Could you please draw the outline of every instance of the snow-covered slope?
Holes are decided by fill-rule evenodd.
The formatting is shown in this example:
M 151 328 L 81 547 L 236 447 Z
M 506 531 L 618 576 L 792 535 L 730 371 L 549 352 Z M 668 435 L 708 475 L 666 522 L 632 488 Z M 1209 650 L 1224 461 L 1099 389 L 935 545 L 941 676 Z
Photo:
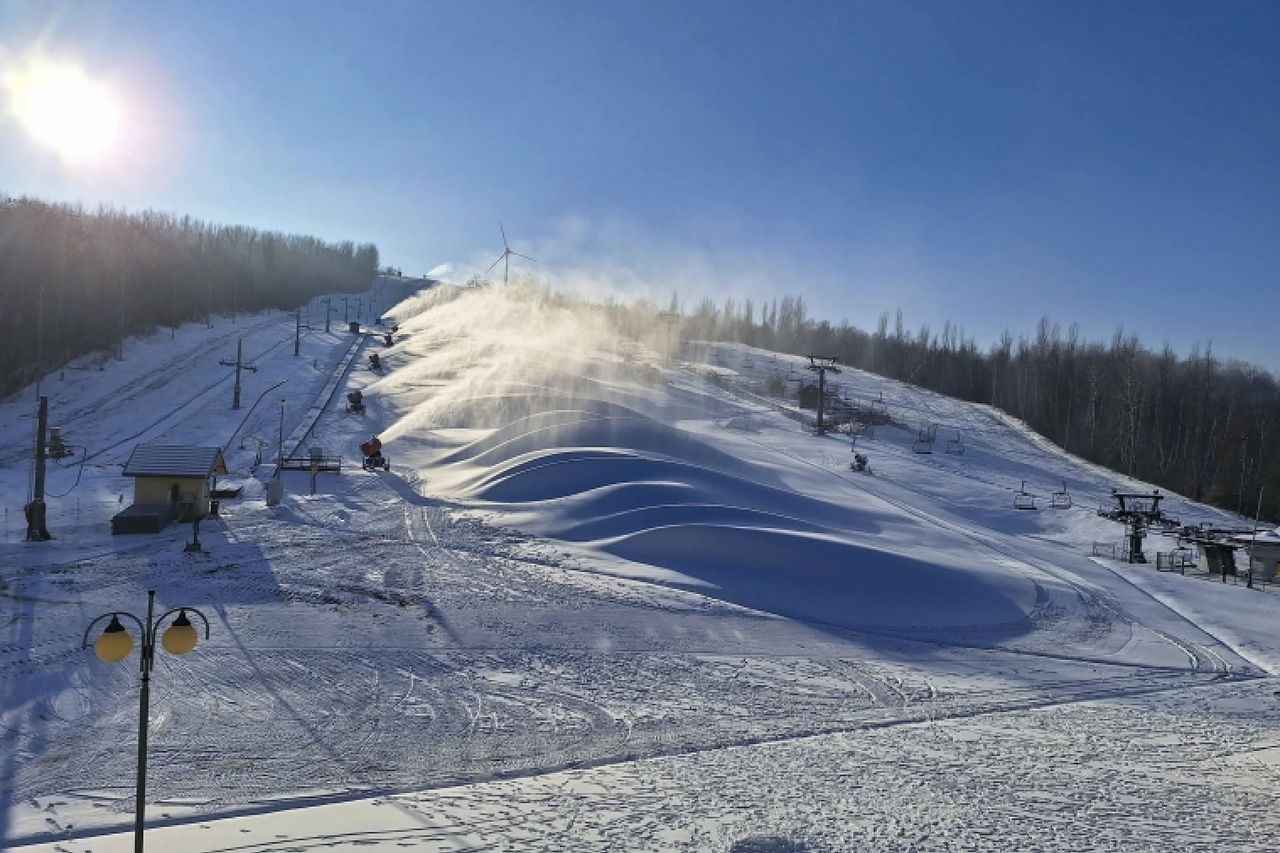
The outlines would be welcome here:
M 69 378 L 51 402 L 70 439 L 103 449 L 51 511 L 54 543 L 18 543 L 16 516 L 3 542 L 0 726 L 0 846 L 40 842 L 47 849 L 127 850 L 129 838 L 94 834 L 129 822 L 136 673 L 79 651 L 80 630 L 101 611 L 137 607 L 150 586 L 166 606 L 197 605 L 212 619 L 212 638 L 183 660 L 159 656 L 153 696 L 150 817 L 170 850 L 419 849 L 783 849 L 781 838 L 816 849 L 1082 849 L 1101 836 L 1126 849 L 1189 848 L 1209 843 L 1181 818 L 1210 800 L 1227 828 L 1210 841 L 1266 850 L 1280 822 L 1247 805 L 1280 765 L 1237 755 L 1280 741 L 1280 721 L 1266 673 L 1280 663 L 1275 594 L 1095 561 L 1090 545 L 1120 534 L 1094 510 L 1121 479 L 1064 453 L 997 412 L 849 369 L 838 378 L 846 394 L 884 399 L 897 423 L 858 441 L 875 474 L 849 471 L 850 439 L 806 433 L 783 402 L 759 396 L 764 377 L 799 372 L 801 360 L 729 344 L 692 346 L 683 365 L 661 365 L 645 345 L 622 339 L 596 313 L 532 291 L 435 288 L 384 311 L 399 327 L 394 344 L 312 330 L 292 357 L 292 316 L 263 316 L 130 345 L 151 355 Z M 116 468 L 137 439 L 224 443 L 244 414 L 226 411 L 230 372 L 216 364 L 242 329 L 256 366 L 245 400 L 288 378 L 240 428 L 228 460 L 245 496 L 202 530 L 209 554 L 183 555 L 186 530 L 112 540 L 104 526 L 127 487 Z M 285 503 L 267 508 L 250 464 L 273 457 L 283 394 L 286 433 L 302 434 L 308 406 L 325 405 L 305 442 L 347 457 L 341 474 L 285 474 Z M 25 492 L 30 398 L 0 405 L 3 483 L 11 496 Z M 1020 513 L 1011 504 L 1022 483 L 1042 497 L 1066 486 L 1073 508 Z M 368 473 L 351 464 L 359 441 L 380 435 L 392 470 Z M 919 422 L 938 424 L 938 453 L 911 452 Z M 1175 497 L 1173 510 L 1185 519 L 1222 515 Z M 342 392 L 365 392 L 365 415 L 343 412 Z M 51 474 L 52 493 L 71 487 L 77 472 L 67 465 Z M 1187 781 L 1174 789 L 1152 783 L 1174 765 Z M 381 374 L 363 368 L 369 350 L 383 357 Z M 958 432 L 965 454 L 941 452 Z M 341 376 L 332 401 L 325 380 Z

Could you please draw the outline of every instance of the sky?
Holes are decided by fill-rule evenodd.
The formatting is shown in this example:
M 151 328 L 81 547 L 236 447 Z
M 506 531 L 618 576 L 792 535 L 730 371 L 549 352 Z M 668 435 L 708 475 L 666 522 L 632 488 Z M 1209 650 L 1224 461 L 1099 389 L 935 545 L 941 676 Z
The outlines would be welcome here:
M 516 250 L 538 259 L 517 268 L 569 286 L 694 301 L 703 296 L 766 299 L 801 293 L 815 317 L 873 329 L 880 313 L 902 310 L 909 329 L 953 321 L 986 347 L 1005 329 L 1030 336 L 1042 315 L 1101 339 L 1121 325 L 1155 349 L 1167 340 L 1179 353 L 1212 340 L 1215 353 L 1280 368 L 1280 3 L 1268 2 L 774 2 L 554 2 L 227 2 L 0 0 L 0 160 L 0 194 L 187 214 L 214 221 L 377 243 L 384 262 L 418 275 L 445 265 L 459 281 L 483 270 L 501 251 L 500 220 Z M 33 59 L 78 71 L 110 92 L 117 120 L 111 143 L 90 157 L 74 157 L 33 133 L 17 113 L 15 83 Z

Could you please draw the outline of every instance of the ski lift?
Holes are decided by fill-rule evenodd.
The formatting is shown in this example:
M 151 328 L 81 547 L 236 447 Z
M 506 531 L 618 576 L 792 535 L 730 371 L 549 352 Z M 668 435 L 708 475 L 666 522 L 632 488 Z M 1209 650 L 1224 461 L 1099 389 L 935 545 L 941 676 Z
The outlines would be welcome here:
M 1171 558 L 1174 566 L 1184 569 L 1197 567 L 1198 563 L 1197 555 L 1195 551 L 1185 543 L 1180 543 L 1171 553 Z
M 947 442 L 946 453 L 953 455 L 964 455 L 965 451 L 965 446 L 961 438 L 959 431 L 956 431 L 955 438 Z
M 1020 489 L 1015 495 L 1014 506 L 1015 510 L 1037 510 L 1034 495 L 1026 491 L 1025 486 L 1025 480 L 1023 480 Z
M 1059 510 L 1072 508 L 1073 502 L 1064 480 L 1063 486 L 1061 491 L 1054 492 L 1051 497 L 1050 508 Z
M 934 430 L 926 427 L 922 424 L 912 448 L 914 453 L 921 454 L 932 454 L 935 435 Z
M 884 423 L 890 422 L 887 404 L 883 397 L 883 392 L 880 391 L 877 399 L 870 401 L 870 408 L 873 421 Z

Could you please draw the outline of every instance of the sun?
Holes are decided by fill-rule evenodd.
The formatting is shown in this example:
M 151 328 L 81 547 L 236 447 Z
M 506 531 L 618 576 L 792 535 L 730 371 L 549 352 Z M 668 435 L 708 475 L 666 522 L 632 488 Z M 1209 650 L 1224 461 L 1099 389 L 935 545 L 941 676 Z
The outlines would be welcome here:
M 115 95 L 105 83 L 91 79 L 76 66 L 39 63 L 6 77 L 11 112 L 36 141 L 51 148 L 70 161 L 82 162 L 98 160 L 113 146 L 119 129 L 119 109 Z

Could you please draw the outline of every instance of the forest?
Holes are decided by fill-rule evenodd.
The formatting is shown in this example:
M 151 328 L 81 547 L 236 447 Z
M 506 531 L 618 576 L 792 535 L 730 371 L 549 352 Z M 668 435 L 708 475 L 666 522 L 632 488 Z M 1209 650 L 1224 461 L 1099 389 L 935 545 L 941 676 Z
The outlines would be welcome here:
M 86 353 L 111 349 L 126 337 L 216 316 L 298 306 L 319 293 L 363 291 L 369 287 L 379 264 L 375 245 L 323 241 L 313 237 L 208 223 L 189 217 L 154 212 L 128 213 L 104 208 L 89 212 L 81 207 L 0 195 L 0 360 L 0 395 L 11 393 L 44 372 Z
M 926 324 L 914 332 L 905 329 L 902 313 L 880 315 L 875 331 L 810 319 L 802 296 L 790 296 L 758 306 L 750 300 L 702 301 L 682 318 L 682 339 L 734 341 L 790 354 L 836 356 L 841 363 L 969 401 L 990 404 L 1017 418 L 1064 449 L 1093 462 L 1249 517 L 1280 518 L 1280 388 L 1273 374 L 1250 363 L 1215 357 L 1211 342 L 1178 356 L 1167 343 L 1157 351 L 1144 346 L 1137 337 L 1118 328 L 1108 342 L 1083 340 L 1075 323 L 1065 329 L 1045 317 L 1032 334 L 1015 337 L 1008 332 L 986 351 L 949 322 L 939 332 Z

